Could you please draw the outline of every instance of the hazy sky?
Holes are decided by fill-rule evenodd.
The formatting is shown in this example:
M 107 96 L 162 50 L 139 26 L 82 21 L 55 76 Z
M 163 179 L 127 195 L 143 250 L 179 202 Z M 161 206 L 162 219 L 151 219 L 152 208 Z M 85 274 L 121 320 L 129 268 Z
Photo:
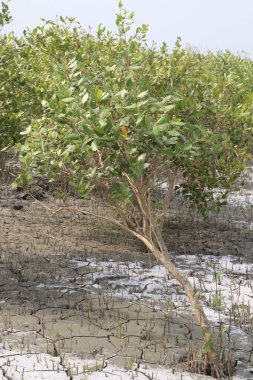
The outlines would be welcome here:
M 150 27 L 149 36 L 150 41 L 154 40 L 159 44 L 164 40 L 172 47 L 177 36 L 181 36 L 184 44 L 189 44 L 200 49 L 223 50 L 228 49 L 234 52 L 247 51 L 253 58 L 253 0 L 123 0 L 124 5 L 128 10 L 135 11 L 137 24 L 147 23 Z M 94 31 L 100 22 L 114 31 L 115 28 L 115 14 L 117 10 L 118 0 L 11 0 L 10 9 L 15 21 L 4 31 L 13 30 L 20 34 L 26 26 L 32 28 L 40 23 L 40 18 L 53 19 L 58 15 L 76 17 L 85 29 L 90 25 Z

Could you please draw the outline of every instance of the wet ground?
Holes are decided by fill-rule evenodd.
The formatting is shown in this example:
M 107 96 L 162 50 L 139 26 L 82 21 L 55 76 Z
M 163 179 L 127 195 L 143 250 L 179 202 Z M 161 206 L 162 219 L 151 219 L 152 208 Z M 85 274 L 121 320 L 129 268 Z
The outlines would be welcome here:
M 195 379 L 194 375 L 178 374 L 186 369 L 185 360 L 187 353 L 202 345 L 202 338 L 186 298 L 176 282 L 165 271 L 144 249 L 125 234 L 111 226 L 98 223 L 95 219 L 68 211 L 61 212 L 53 216 L 50 210 L 60 206 L 63 202 L 51 197 L 40 187 L 41 201 L 36 201 L 21 191 L 12 191 L 9 186 L 2 185 L 0 195 L 0 324 L 1 328 L 0 345 L 0 376 L 4 379 L 129 379 L 133 378 L 174 379 Z M 206 222 L 180 200 L 174 199 L 173 207 L 169 210 L 165 231 L 167 244 L 176 264 L 187 274 L 200 294 L 207 314 L 217 332 L 223 331 L 223 341 L 238 362 L 234 378 L 247 379 L 253 378 L 252 334 L 253 328 L 253 281 L 253 239 L 252 224 L 253 204 L 250 190 L 245 189 L 240 202 L 238 196 L 231 197 L 229 206 L 219 215 L 213 214 Z M 72 206 L 82 206 L 82 201 L 71 197 L 70 202 Z M 96 209 L 97 205 L 87 203 L 86 207 Z M 29 353 L 28 360 L 24 353 Z

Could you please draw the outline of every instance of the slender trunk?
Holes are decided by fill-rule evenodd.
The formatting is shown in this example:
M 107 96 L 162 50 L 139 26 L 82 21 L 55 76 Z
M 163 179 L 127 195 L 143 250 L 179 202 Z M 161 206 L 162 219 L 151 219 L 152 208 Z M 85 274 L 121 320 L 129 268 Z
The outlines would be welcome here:
M 166 246 L 159 227 L 155 220 L 148 203 L 147 194 L 143 193 L 142 187 L 138 181 L 134 181 L 126 174 L 126 178 L 136 197 L 139 206 L 139 210 L 143 217 L 144 221 L 143 235 L 132 230 L 130 232 L 145 244 L 150 251 L 156 258 L 169 272 L 179 283 L 186 294 L 192 306 L 198 321 L 204 333 L 204 340 L 211 336 L 211 329 L 201 304 L 199 300 L 194 293 L 194 291 L 187 277 L 186 277 L 180 272 L 169 258 L 169 253 Z M 165 207 L 169 199 L 166 199 L 164 207 Z
M 220 363 L 218 363 L 219 358 L 217 358 L 215 346 L 213 343 L 213 334 L 209 323 L 205 314 L 202 306 L 199 300 L 194 293 L 192 286 L 187 277 L 180 272 L 169 258 L 169 253 L 166 247 L 163 239 L 160 235 L 156 236 L 157 241 L 159 241 L 159 247 L 163 247 L 162 249 L 158 249 L 152 242 L 150 242 L 146 237 L 134 235 L 141 240 L 147 246 L 150 251 L 161 264 L 166 268 L 173 278 L 177 280 L 186 294 L 192 307 L 196 317 L 202 330 L 204 341 L 209 347 L 207 353 L 206 351 L 207 356 L 206 357 L 209 363 L 214 369 L 218 377 L 222 375 L 222 372 L 220 368 Z M 159 229 L 156 231 L 160 232 Z
M 109 217 L 95 214 L 91 212 L 69 207 L 63 207 L 56 210 L 53 214 L 61 211 L 65 209 L 82 213 L 82 214 L 94 216 L 107 222 L 113 223 L 124 230 L 129 233 L 143 243 L 159 262 L 166 268 L 173 278 L 177 280 L 185 292 L 187 296 L 202 330 L 203 330 L 205 342 L 210 341 L 210 337 L 212 337 L 212 333 L 210 325 L 207 319 L 202 306 L 193 289 L 187 277 L 182 274 L 168 257 L 170 256 L 159 228 L 151 215 L 149 221 L 146 217 L 146 230 L 148 235 L 146 237 L 144 232 L 137 231 L 130 227 L 127 222 L 123 223 Z
M 194 293 L 192 286 L 187 277 L 182 274 L 168 257 L 168 252 L 162 252 L 153 246 L 150 250 L 159 262 L 163 264 L 164 266 L 172 276 L 172 277 L 178 281 L 182 288 L 185 292 L 191 304 L 196 315 L 198 321 L 205 334 L 210 332 L 210 326 L 205 314 L 202 306 L 199 300 Z
M 194 291 L 191 284 L 186 276 L 182 274 L 169 258 L 169 253 L 160 232 L 159 228 L 155 226 L 153 232 L 160 248 L 159 250 L 154 244 L 148 241 L 145 242 L 145 243 L 151 252 L 160 263 L 166 268 L 173 278 L 177 280 L 185 292 L 187 296 L 202 330 L 204 341 L 209 347 L 207 353 L 206 351 L 208 361 L 214 369 L 218 377 L 223 375 L 220 367 L 221 363 L 217 362 L 221 359 L 217 358 L 215 346 L 213 343 L 213 334 L 209 323 L 205 314 L 202 306 L 199 300 L 194 293 Z
M 164 243 L 160 242 L 163 247 L 162 250 L 156 248 L 156 246 L 147 239 L 145 238 L 141 239 L 150 251 L 160 263 L 164 265 L 164 266 L 172 276 L 172 277 L 178 281 L 182 288 L 185 292 L 192 306 L 195 313 L 197 319 L 200 325 L 203 330 L 205 335 L 210 334 L 211 330 L 210 325 L 207 319 L 202 306 L 199 300 L 195 295 L 192 286 L 187 277 L 182 274 L 176 267 L 173 262 L 169 258 L 169 253 Z
M 188 278 L 183 274 L 180 271 L 174 264 L 171 259 L 160 230 L 151 213 L 145 213 L 144 218 L 144 229 L 137 229 L 122 215 L 122 222 L 107 216 L 97 215 L 90 211 L 67 207 L 69 208 L 63 207 L 56 210 L 54 214 L 62 210 L 66 209 L 87 215 L 91 215 L 110 223 L 113 223 L 127 232 L 143 243 L 154 256 L 168 271 L 174 279 L 178 281 L 181 287 L 185 292 L 193 309 L 197 320 L 202 330 L 205 344 L 208 346 L 208 351 L 206 351 L 206 357 L 209 364 L 215 369 L 215 373 L 219 376 L 223 373 L 220 368 L 220 358 L 217 356 L 213 342 L 213 335 L 211 327 L 204 312 L 203 308 L 198 298 L 194 293 L 194 290 Z M 145 202 L 144 204 L 144 210 L 146 207 Z

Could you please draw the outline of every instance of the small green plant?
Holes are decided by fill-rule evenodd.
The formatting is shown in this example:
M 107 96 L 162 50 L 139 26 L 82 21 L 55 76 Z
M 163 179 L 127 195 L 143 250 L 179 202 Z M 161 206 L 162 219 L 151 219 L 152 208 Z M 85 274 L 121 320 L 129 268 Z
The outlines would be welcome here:
M 214 309 L 219 311 L 221 310 L 223 305 L 222 304 L 222 300 L 221 296 L 219 292 L 217 292 L 213 297 L 211 303 L 212 308 L 214 308 Z
M 225 272 L 225 269 L 220 270 L 217 274 L 216 272 L 214 275 L 215 279 L 217 285 L 221 285 L 221 279 Z
M 136 358 L 135 356 L 131 356 L 131 357 L 127 359 L 125 369 L 126 367 L 127 372 L 129 370 L 132 370 L 134 366 L 134 365 L 136 362 Z

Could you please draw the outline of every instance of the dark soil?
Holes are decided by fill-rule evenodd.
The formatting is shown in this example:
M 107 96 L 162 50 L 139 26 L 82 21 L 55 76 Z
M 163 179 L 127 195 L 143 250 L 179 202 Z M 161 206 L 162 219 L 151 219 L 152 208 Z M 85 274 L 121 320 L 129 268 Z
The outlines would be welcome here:
M 144 362 L 155 365 L 183 366 L 185 356 L 192 344 L 201 345 L 202 341 L 198 327 L 191 312 L 177 314 L 177 311 L 164 311 L 164 306 L 140 299 L 130 301 L 118 298 L 100 289 L 95 293 L 85 282 L 85 276 L 91 268 L 74 269 L 67 264 L 73 259 L 84 260 L 88 257 L 94 257 L 100 260 L 129 261 L 140 261 L 146 266 L 153 266 L 154 260 L 141 245 L 112 225 L 98 223 L 97 219 L 65 210 L 52 216 L 51 210 L 63 206 L 64 202 L 56 198 L 59 188 L 52 188 L 39 180 L 29 192 L 20 189 L 12 190 L 9 177 L 2 175 L 0 191 L 0 290 L 2 341 L 12 342 L 14 336 L 18 346 L 17 332 L 27 333 L 22 339 L 24 348 L 35 347 L 42 351 L 48 351 L 54 355 L 58 355 L 62 352 L 73 352 L 84 358 L 94 358 L 106 355 L 111 357 L 110 362 L 126 367 L 131 365 L 131 361 Z M 248 227 L 252 220 L 253 207 L 231 206 L 226 208 L 219 214 L 214 213 L 205 221 L 183 201 L 175 197 L 168 214 L 164 232 L 168 248 L 176 258 L 180 254 L 236 255 L 253 260 L 253 233 Z M 83 206 L 83 201 L 71 193 L 67 203 L 74 207 Z M 99 205 L 88 202 L 85 207 L 95 210 Z M 63 284 L 72 284 L 76 291 L 72 291 Z

